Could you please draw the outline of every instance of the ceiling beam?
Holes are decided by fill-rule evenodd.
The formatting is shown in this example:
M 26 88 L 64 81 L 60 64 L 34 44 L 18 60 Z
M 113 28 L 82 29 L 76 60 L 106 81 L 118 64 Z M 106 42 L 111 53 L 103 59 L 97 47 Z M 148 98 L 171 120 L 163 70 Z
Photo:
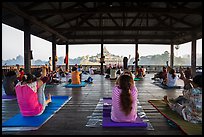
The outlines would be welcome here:
M 122 31 L 120 30 L 125 31 L 139 31 L 137 30 L 144 31 L 193 31 L 193 28 L 187 27 L 176 27 L 169 29 L 171 28 L 165 27 L 153 27 L 155 26 L 151 27 L 141 26 L 140 28 L 139 26 L 133 27 L 135 26 L 127 27 L 128 26 L 124 27 L 118 26 L 119 27 L 111 26 L 107 26 L 103 27 L 83 27 L 73 28 L 69 28 L 68 31 L 101 31 L 99 30 L 103 29 L 103 31 Z M 57 28 L 55 29 L 59 32 L 67 31 L 67 29 L 65 28 Z
M 103 38 L 106 39 L 136 39 L 134 38 L 141 39 L 171 39 L 175 36 L 173 35 L 103 35 Z M 70 35 L 66 37 L 69 39 L 101 39 L 101 35 Z
M 53 14 L 51 15 L 58 14 L 79 14 L 84 13 L 82 14 L 101 13 L 122 13 L 123 11 L 123 10 L 128 13 L 142 12 L 149 13 L 157 13 L 162 14 L 160 13 L 167 14 L 195 14 L 202 15 L 202 9 L 198 8 L 200 9 L 182 8 L 173 8 L 170 10 L 167 8 L 157 8 L 149 7 L 148 9 L 141 6 L 130 6 L 128 7 L 122 7 L 124 8 L 118 7 L 112 7 L 94 8 L 85 8 L 69 9 L 54 9 L 56 10 L 50 9 L 36 10 L 32 10 L 28 11 L 28 14 L 34 15 L 38 14 L 42 15 L 43 14 Z
M 84 44 L 101 44 L 101 40 L 95 41 L 91 41 L 88 40 L 84 41 L 79 41 L 81 42 L 77 41 L 69 41 L 69 45 L 73 45 Z M 105 40 L 104 39 L 103 44 L 135 44 L 135 40 L 130 41 L 130 39 L 127 43 L 127 41 L 118 41 L 120 40 L 114 41 L 109 41 Z M 145 42 L 141 41 L 143 42 L 138 41 L 138 44 L 158 44 L 156 45 L 160 44 L 165 45 L 170 45 L 170 41 L 168 42 L 163 41 L 159 42 L 153 42 L 155 41 L 149 42 Z M 64 45 L 67 43 L 60 43 L 57 45 Z
M 25 13 L 19 9 L 9 4 L 3 3 L 2 4 L 2 8 L 3 8 L 15 14 L 16 15 L 17 15 L 23 18 L 28 20 L 32 23 L 40 27 L 46 31 L 47 31 L 53 34 L 66 41 L 68 40 L 68 39 L 56 31 L 50 27 L 39 21 L 34 17 L 29 15 L 26 13 Z

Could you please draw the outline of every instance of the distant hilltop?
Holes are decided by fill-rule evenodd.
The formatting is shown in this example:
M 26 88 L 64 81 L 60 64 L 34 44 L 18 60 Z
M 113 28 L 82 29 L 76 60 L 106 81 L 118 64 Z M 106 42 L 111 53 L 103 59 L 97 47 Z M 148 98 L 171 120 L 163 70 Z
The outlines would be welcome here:
M 145 56 L 141 56 L 140 55 L 138 64 L 141 65 L 165 65 L 165 63 L 168 59 L 169 61 L 170 53 L 167 51 L 166 51 L 162 54 L 151 55 Z M 73 64 L 90 65 L 100 65 L 100 62 L 101 54 L 99 53 L 94 56 L 90 56 L 88 55 L 80 57 L 75 58 L 73 59 L 69 58 L 69 64 Z M 122 65 L 124 56 L 121 56 L 112 54 L 104 47 L 105 65 L 112 64 Z M 2 66 L 7 66 L 19 64 L 20 65 L 24 65 L 24 60 L 23 56 L 19 55 L 15 58 L 7 60 L 2 60 Z M 185 55 L 182 57 L 175 57 L 174 60 L 174 64 L 179 65 L 189 65 L 190 63 L 190 55 Z M 39 59 L 37 60 L 31 60 L 31 64 L 34 65 L 41 65 L 48 64 L 48 60 L 44 61 L 43 61 Z M 199 66 L 202 66 L 202 54 L 197 54 L 196 64 Z M 58 57 L 58 60 L 57 65 L 64 65 L 64 57 L 60 56 L 62 57 Z M 134 57 L 130 58 L 129 56 L 128 64 L 130 64 L 132 65 L 134 61 Z
M 73 64 L 90 65 L 98 65 L 100 64 L 100 60 L 101 54 L 99 53 L 94 56 L 90 56 L 88 55 L 80 57 L 75 58 L 73 59 L 69 58 L 69 64 Z M 123 56 L 116 55 L 112 54 L 104 47 L 105 63 L 108 64 L 113 64 L 118 63 L 116 64 L 121 64 L 123 59 Z M 18 64 L 20 65 L 24 65 L 24 57 L 20 55 L 19 55 L 15 58 L 7 60 L 2 60 L 2 66 L 8 65 L 14 65 Z M 39 59 L 37 60 L 31 60 L 31 64 L 34 65 L 41 65 L 48 64 L 48 59 L 47 61 L 43 61 Z M 64 57 L 60 56 L 62 57 L 58 57 L 58 60 L 57 65 L 61 65 L 65 64 L 64 61 Z

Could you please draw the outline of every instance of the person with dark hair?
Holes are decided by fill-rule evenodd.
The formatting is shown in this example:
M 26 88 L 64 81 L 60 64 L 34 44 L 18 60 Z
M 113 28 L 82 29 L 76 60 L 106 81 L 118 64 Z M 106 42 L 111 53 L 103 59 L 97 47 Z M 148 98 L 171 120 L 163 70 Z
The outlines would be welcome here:
M 33 73 L 34 76 L 37 77 L 41 77 L 42 73 L 42 68 L 36 68 Z
M 13 70 L 11 70 L 7 72 L 3 80 L 3 87 L 5 91 L 6 95 L 16 95 L 15 88 L 15 86 L 18 82 L 17 76 L 15 71 Z
M 49 57 L 48 66 L 48 73 L 52 72 L 52 61 L 51 57 Z
M 129 58 L 125 57 L 123 59 L 123 69 L 128 69 L 128 59 Z
M 135 72 L 135 77 L 139 78 L 143 78 L 143 76 L 142 73 L 143 75 L 142 69 L 138 66 L 137 65 Z
M 44 90 L 46 81 L 48 81 L 48 77 L 41 77 L 40 79 L 34 80 L 34 76 L 32 74 L 28 73 L 23 76 L 22 81 L 17 84 L 15 88 L 16 92 L 17 100 L 20 110 L 21 114 L 24 116 L 36 116 L 41 115 L 44 111 L 47 104 L 51 102 L 51 96 L 52 95 L 48 94 L 48 98 L 46 101 Z
M 161 71 L 155 74 L 153 78 L 151 79 L 154 80 L 159 79 L 161 81 L 165 81 L 167 77 L 167 68 L 164 66 L 163 66 Z
M 105 73 L 106 73 L 105 79 L 106 78 L 110 78 L 110 70 L 112 69 L 112 65 L 110 63 L 108 67 L 109 68 L 107 68 Z
M 178 97 L 175 99 L 168 99 L 167 96 L 164 96 L 164 100 L 169 106 L 173 111 L 175 111 L 180 114 L 183 118 L 183 119 L 192 123 L 202 123 L 202 75 L 196 75 L 193 79 L 192 81 L 185 77 L 185 75 L 182 68 L 180 66 L 179 72 L 180 70 L 181 77 L 180 77 L 184 82 L 184 86 L 183 95 Z
M 161 83 L 169 87 L 172 87 L 176 86 L 177 82 L 177 81 L 179 78 L 176 74 L 176 73 L 175 69 L 174 69 L 169 66 L 168 67 L 168 62 L 167 65 L 167 75 L 166 79 L 162 80 L 164 81 Z
M 121 75 L 119 79 L 118 85 L 115 85 L 112 92 L 112 101 L 111 116 L 111 120 L 115 121 L 116 122 L 135 122 L 135 121 L 137 117 L 137 98 L 138 94 L 137 93 L 137 89 L 134 85 L 134 81 L 132 77 L 128 75 Z
M 192 77 L 192 75 L 191 70 L 188 66 L 184 72 L 185 76 L 187 79 L 191 79 Z
M 18 78 L 19 81 L 22 81 L 22 77 L 24 76 L 24 69 L 22 68 L 20 68 L 19 72 L 20 74 Z
M 142 77 L 145 77 L 146 73 L 146 68 L 143 67 L 145 66 L 141 66 L 140 70 L 142 73 Z
M 20 75 L 20 71 L 19 73 L 20 69 L 20 65 L 18 64 L 16 64 L 16 70 L 15 71 L 18 78 Z
M 82 73 L 77 70 L 77 67 L 74 66 L 72 67 L 71 78 L 71 83 L 74 84 L 81 84 L 81 82 L 80 75 Z

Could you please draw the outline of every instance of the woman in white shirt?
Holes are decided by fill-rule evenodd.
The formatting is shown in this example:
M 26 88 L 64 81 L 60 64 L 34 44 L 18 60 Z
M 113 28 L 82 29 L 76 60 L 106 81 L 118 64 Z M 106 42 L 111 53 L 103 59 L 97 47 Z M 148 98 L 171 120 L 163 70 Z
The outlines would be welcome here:
M 173 87 L 176 86 L 177 82 L 177 81 L 179 78 L 176 74 L 175 70 L 172 68 L 168 66 L 167 67 L 167 77 L 165 81 L 163 81 L 163 85 L 164 84 L 169 87 Z

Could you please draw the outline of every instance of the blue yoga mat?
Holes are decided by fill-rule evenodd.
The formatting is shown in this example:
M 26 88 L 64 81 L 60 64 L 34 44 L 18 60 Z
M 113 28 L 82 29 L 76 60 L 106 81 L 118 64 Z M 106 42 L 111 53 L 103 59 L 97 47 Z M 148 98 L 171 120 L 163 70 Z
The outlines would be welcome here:
M 2 131 L 7 131 L 18 130 L 22 131 L 23 130 L 35 130 L 39 128 L 41 126 L 50 118 L 66 103 L 72 98 L 68 96 L 52 96 L 52 102 L 48 104 L 48 105 L 43 113 L 39 116 L 32 116 L 26 117 L 21 115 L 21 113 L 17 114 L 11 118 L 6 121 L 2 123 Z
M 138 117 L 137 117 L 135 122 L 115 122 L 111 120 L 111 114 L 110 116 L 111 110 L 112 99 L 110 98 L 103 98 L 103 119 L 102 126 L 105 127 L 141 127 L 145 128 L 149 125 L 145 122 L 143 122 L 143 121 L 139 116 L 138 114 Z
M 17 99 L 16 96 L 12 95 L 8 95 L 4 94 L 2 96 L 2 100 L 16 100 Z
M 80 87 L 84 87 L 88 84 L 86 82 L 82 81 L 81 84 L 66 84 L 62 87 L 71 88 L 76 88 Z

